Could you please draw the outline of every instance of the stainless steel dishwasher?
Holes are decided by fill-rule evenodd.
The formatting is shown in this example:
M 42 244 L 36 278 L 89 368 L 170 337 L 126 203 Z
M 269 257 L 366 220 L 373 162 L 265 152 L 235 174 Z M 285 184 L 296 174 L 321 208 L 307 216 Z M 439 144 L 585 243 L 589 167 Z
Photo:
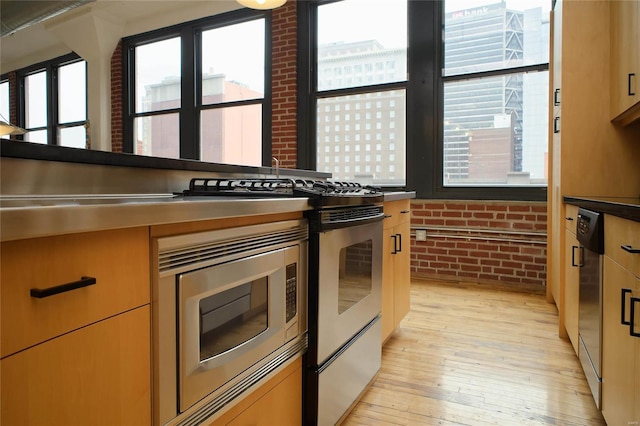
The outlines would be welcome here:
M 576 236 L 580 244 L 581 258 L 579 276 L 579 358 L 597 407 L 601 409 L 602 362 L 601 357 L 602 335 L 602 272 L 604 248 L 604 215 L 587 209 L 579 208 L 578 213 Z

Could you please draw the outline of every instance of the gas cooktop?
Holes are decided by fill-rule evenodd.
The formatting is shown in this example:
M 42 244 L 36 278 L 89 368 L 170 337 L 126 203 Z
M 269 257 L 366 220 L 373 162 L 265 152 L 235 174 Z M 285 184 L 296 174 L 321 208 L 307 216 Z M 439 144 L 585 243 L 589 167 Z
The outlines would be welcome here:
M 317 180 L 280 178 L 272 179 L 268 178 L 248 179 L 208 178 L 192 178 L 188 190 L 183 191 L 183 196 L 238 196 L 268 198 L 275 197 L 307 197 L 311 205 L 315 207 L 355 205 L 361 205 L 382 202 L 384 198 L 384 194 L 378 187 L 362 185 L 354 182 L 333 182 Z

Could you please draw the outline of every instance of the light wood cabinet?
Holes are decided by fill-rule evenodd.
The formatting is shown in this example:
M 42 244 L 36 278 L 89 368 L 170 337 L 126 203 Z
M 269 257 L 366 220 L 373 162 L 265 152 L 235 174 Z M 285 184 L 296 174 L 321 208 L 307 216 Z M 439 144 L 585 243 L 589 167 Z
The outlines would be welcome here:
M 572 205 L 566 205 L 565 230 L 565 264 L 563 283 L 565 288 L 564 299 L 565 312 L 564 319 L 565 328 L 568 336 L 573 346 L 576 355 L 578 354 L 579 336 L 578 322 L 579 314 L 579 279 L 580 255 L 579 243 L 576 237 L 577 207 Z
M 1 301 L 2 351 L 0 383 L 1 395 L 0 423 L 8 425 L 27 425 L 114 424 L 149 425 L 151 421 L 151 363 L 149 245 L 148 226 L 130 229 L 96 232 L 5 242 L 0 247 L 1 277 L 0 287 Z M 46 297 L 31 289 L 49 291 L 53 289 L 65 290 Z M 88 282 L 80 277 L 92 277 Z
M 611 2 L 611 115 L 614 122 L 626 125 L 640 118 L 640 0 L 618 0 Z
M 1 360 L 1 423 L 5 425 L 150 425 L 151 420 L 150 367 L 150 306 L 144 306 L 53 339 Z
M 384 204 L 385 215 L 383 236 L 382 297 L 382 338 L 383 342 L 387 340 L 409 311 L 410 307 L 410 201 L 407 199 L 388 202 Z
M 210 426 L 235 425 L 242 425 L 269 426 L 273 425 L 286 426 L 297 426 L 302 424 L 302 358 L 298 358 L 280 372 L 266 382 L 214 421 L 209 423 Z
M 567 338 L 566 320 L 567 292 L 564 279 L 568 260 L 566 253 L 569 244 L 566 240 L 564 196 L 595 197 L 605 195 L 612 197 L 636 197 L 640 192 L 640 170 L 637 165 L 637 160 L 640 156 L 640 127 L 634 125 L 621 128 L 611 123 L 610 93 L 611 89 L 611 69 L 610 65 L 612 1 L 590 1 L 584 2 L 556 0 L 551 17 L 551 48 L 549 106 L 549 151 L 547 276 L 547 299 L 558 307 L 559 335 Z
M 605 215 L 605 248 L 603 294 L 603 331 L 602 412 L 608 424 L 613 425 L 640 424 L 640 251 L 640 223 L 627 220 L 615 216 Z M 631 316 L 632 298 L 639 299 L 634 303 L 635 311 Z M 635 336 L 631 334 L 631 325 L 632 321 L 634 330 Z
M 2 267 L 0 272 L 1 280 L 1 353 L 3 357 L 76 329 L 150 302 L 149 247 L 148 227 L 85 233 L 3 242 L 0 248 Z M 31 289 L 47 289 L 79 281 L 83 276 L 95 278 L 95 284 L 43 298 L 31 296 Z

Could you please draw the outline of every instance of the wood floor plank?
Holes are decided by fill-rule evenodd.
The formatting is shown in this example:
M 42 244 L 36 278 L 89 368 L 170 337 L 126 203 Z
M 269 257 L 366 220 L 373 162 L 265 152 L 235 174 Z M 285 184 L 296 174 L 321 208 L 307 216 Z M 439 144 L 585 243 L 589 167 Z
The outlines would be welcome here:
M 557 312 L 554 306 L 546 302 L 543 292 L 530 293 L 503 285 L 444 282 L 413 279 L 411 291 L 411 310 L 383 348 L 382 367 L 375 381 L 344 421 L 343 425 L 407 426 L 412 425 L 467 425 L 471 426 L 510 425 L 607 426 L 592 398 L 582 369 L 570 343 L 557 336 Z

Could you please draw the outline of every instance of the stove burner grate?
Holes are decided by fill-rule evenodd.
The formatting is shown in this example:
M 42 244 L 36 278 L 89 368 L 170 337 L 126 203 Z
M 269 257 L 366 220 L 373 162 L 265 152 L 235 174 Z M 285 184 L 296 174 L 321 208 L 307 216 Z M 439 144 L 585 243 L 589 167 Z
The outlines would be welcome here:
M 334 182 L 308 179 L 270 178 L 249 179 L 235 178 L 194 178 L 190 181 L 188 190 L 183 191 L 183 196 L 226 196 L 269 197 L 309 197 L 311 205 L 316 207 L 338 205 L 369 204 L 383 201 L 383 194 L 379 187 L 366 186 L 353 182 Z

